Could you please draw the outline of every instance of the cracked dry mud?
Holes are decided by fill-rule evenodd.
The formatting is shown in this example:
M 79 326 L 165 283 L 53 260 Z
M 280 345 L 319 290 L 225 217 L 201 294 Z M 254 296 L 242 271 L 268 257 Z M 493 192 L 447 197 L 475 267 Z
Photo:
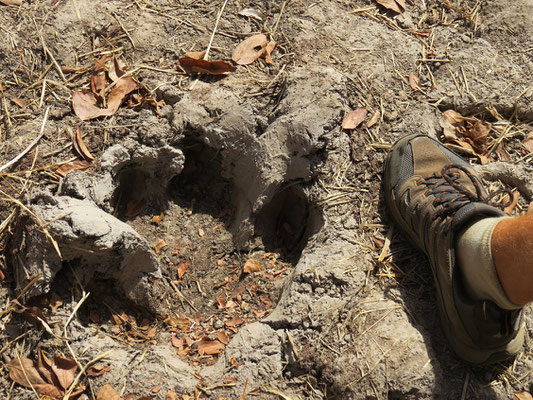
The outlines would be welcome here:
M 80 299 L 82 287 L 91 294 L 67 329 L 72 349 L 83 365 L 105 350 L 113 350 L 104 363 L 112 368 L 102 376 L 84 379 L 90 400 L 106 382 L 125 393 L 163 400 L 168 389 L 190 397 L 201 386 L 200 398 L 219 399 L 257 398 L 262 399 L 399 399 L 460 398 L 509 399 L 515 390 L 531 390 L 533 363 L 529 336 L 524 350 L 513 362 L 490 367 L 472 367 L 452 355 L 439 326 L 428 262 L 399 235 L 393 234 L 386 263 L 377 263 L 383 241 L 390 231 L 380 188 L 382 165 L 389 143 L 414 131 L 438 137 L 440 112 L 449 109 L 517 127 L 518 133 L 505 138 L 512 161 L 494 163 L 478 168 L 487 181 L 499 180 L 519 189 L 525 205 L 533 200 L 532 158 L 524 158 L 519 146 L 533 117 L 533 1 L 415 1 L 401 16 L 384 11 L 368 0 L 280 1 L 228 1 L 214 39 L 211 59 L 230 59 L 232 49 L 251 33 L 272 31 L 277 44 L 273 67 L 259 61 L 222 79 L 202 76 L 199 81 L 176 72 L 176 61 L 187 51 L 206 47 L 222 1 L 141 2 L 80 0 L 24 3 L 21 8 L 3 7 L 0 17 L 0 83 L 4 84 L 0 133 L 3 164 L 21 151 L 38 134 L 45 106 L 52 107 L 44 136 L 39 143 L 36 168 L 72 158 L 69 132 L 80 126 L 97 161 L 91 169 L 71 172 L 60 182 L 50 174 L 34 172 L 22 202 L 43 222 L 61 250 L 62 260 L 33 217 L 20 211 L 2 233 L 2 266 L 7 275 L 0 292 L 4 309 L 37 273 L 43 278 L 31 286 L 23 299 L 55 291 L 65 303 L 49 319 L 57 336 Z M 112 49 L 137 70 L 137 78 L 167 104 L 161 111 L 120 108 L 114 117 L 81 123 L 71 110 L 70 93 L 88 82 L 88 76 L 64 83 L 43 43 L 59 65 L 93 67 L 94 57 Z M 38 350 L 71 357 L 63 341 L 13 313 L 1 320 L 3 354 L 12 358 L 18 353 L 34 360 Z M 212 340 L 221 330 L 228 333 L 229 342 L 218 357 L 178 352 L 171 340 L 193 334 L 195 329 Z M 339 129 L 345 113 L 361 105 L 381 113 L 377 125 L 348 132 Z M 128 338 L 112 323 L 112 313 L 136 317 L 139 333 L 147 326 L 158 328 L 150 340 Z M 2 362 L 0 397 L 15 399 L 35 398 L 31 391 L 12 384 Z M 257 8 L 264 16 L 263 22 L 237 14 L 245 7 Z M 242 266 L 250 258 L 262 265 L 259 273 L 241 274 Z M 412 71 L 420 75 L 423 93 L 410 89 L 407 79 Z M 127 202 L 146 204 L 139 216 L 127 217 Z M 31 170 L 34 151 L 10 172 Z M 2 199 L 1 221 L 9 217 L 14 204 Z M 20 195 L 5 176 L 0 188 L 14 196 Z M 185 334 L 168 317 L 188 321 Z M 26 105 L 22 110 L 9 100 L 19 96 Z M 178 279 L 177 267 L 189 263 L 182 279 Z M 168 244 L 160 252 L 153 251 L 160 238 Z M 165 219 L 156 225 L 151 218 L 163 213 Z M 431 44 L 434 60 L 424 61 Z M 242 323 L 230 324 L 235 315 L 241 315 Z M 429 39 L 412 31 L 429 31 Z

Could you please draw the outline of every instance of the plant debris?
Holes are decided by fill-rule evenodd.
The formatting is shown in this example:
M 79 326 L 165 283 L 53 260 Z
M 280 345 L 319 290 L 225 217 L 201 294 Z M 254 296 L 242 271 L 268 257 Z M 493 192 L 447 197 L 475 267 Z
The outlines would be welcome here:
M 376 2 L 387 9 L 391 10 L 398 13 L 402 13 L 405 8 L 406 8 L 405 1 L 403 0 L 375 0 Z
M 355 129 L 365 120 L 368 113 L 366 107 L 361 107 L 347 113 L 344 118 L 341 124 L 341 128 L 344 130 L 351 130 Z
M 178 65 L 184 72 L 188 74 L 195 73 L 203 73 L 211 75 L 226 75 L 236 70 L 236 67 L 233 66 L 224 61 L 209 61 L 202 59 L 198 59 L 186 56 L 184 56 L 178 61 Z

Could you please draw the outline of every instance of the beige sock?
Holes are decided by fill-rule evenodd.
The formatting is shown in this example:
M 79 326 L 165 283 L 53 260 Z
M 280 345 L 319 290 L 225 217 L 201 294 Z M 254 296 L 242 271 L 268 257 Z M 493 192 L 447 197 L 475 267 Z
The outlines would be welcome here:
M 496 225 L 501 219 L 501 217 L 495 217 L 493 218 L 484 218 L 474 223 L 469 227 L 458 234 L 456 244 L 457 261 L 463 274 L 465 286 L 474 299 L 481 300 L 492 300 L 501 308 L 510 310 L 522 307 L 511 302 L 506 295 L 498 277 L 493 260 L 491 248 L 491 237 Z

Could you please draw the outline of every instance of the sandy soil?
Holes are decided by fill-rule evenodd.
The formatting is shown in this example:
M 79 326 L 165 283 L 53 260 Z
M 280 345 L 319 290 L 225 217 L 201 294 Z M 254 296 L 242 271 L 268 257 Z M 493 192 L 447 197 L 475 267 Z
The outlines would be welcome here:
M 135 1 L 49 0 L 0 7 L 0 260 L 1 331 L 0 397 L 8 399 L 36 399 L 36 393 L 10 380 L 8 362 L 24 356 L 37 362 L 39 351 L 76 360 L 79 369 L 95 364 L 100 368 L 79 376 L 85 391 L 77 398 L 96 399 L 101 387 L 110 383 L 123 397 L 165 399 L 246 399 L 405 399 L 454 398 L 509 399 L 517 390 L 531 390 L 533 365 L 529 335 L 524 351 L 509 363 L 486 367 L 467 366 L 451 352 L 441 331 L 435 305 L 432 279 L 426 259 L 390 228 L 381 193 L 382 162 L 392 141 L 415 131 L 442 139 L 441 112 L 452 109 L 465 116 L 492 123 L 483 159 L 464 149 L 492 189 L 504 183 L 521 193 L 515 213 L 523 213 L 533 198 L 533 168 L 527 142 L 533 118 L 533 1 L 419 0 L 408 2 L 400 15 L 370 0 L 270 1 L 229 0 L 221 13 L 224 1 Z M 114 114 L 84 121 L 73 111 L 72 93 L 90 89 L 95 68 L 114 72 L 113 57 L 138 86 Z M 215 30 L 208 59 L 230 62 L 235 47 L 251 35 L 263 33 L 276 44 L 271 65 L 261 58 L 226 75 L 187 74 L 176 65 L 186 52 L 205 50 Z M 354 130 L 340 129 L 345 114 L 359 107 L 368 110 L 366 120 Z M 85 158 L 87 169 L 61 175 L 60 165 Z M 21 160 L 6 168 L 2 167 L 38 137 L 44 125 L 43 136 Z M 88 150 L 76 151 L 73 141 L 78 129 Z M 531 311 L 526 309 L 526 320 L 531 327 Z

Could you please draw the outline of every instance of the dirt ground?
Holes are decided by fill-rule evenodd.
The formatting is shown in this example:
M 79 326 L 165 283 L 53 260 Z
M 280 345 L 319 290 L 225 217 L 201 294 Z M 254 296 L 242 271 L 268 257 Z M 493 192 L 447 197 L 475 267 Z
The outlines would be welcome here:
M 8 363 L 25 356 L 37 365 L 39 353 L 71 359 L 84 391 L 78 398 L 95 400 L 106 383 L 127 399 L 346 399 L 511 399 L 517 390 L 533 391 L 533 355 L 530 340 L 533 313 L 526 309 L 528 332 L 525 349 L 511 362 L 485 367 L 469 366 L 452 354 L 439 325 L 430 270 L 426 259 L 390 227 L 381 192 L 382 163 L 390 144 L 403 135 L 418 132 L 442 139 L 442 112 L 452 109 L 473 121 L 487 121 L 491 127 L 483 153 L 452 144 L 470 158 L 491 188 L 506 184 L 521 194 L 513 213 L 524 213 L 533 198 L 532 132 L 533 110 L 533 0 L 411 0 L 402 14 L 383 8 L 372 0 L 179 1 L 153 0 L 45 0 L 0 7 L 0 299 L 0 398 L 33 399 L 40 395 L 10 380 Z M 137 85 L 114 114 L 82 121 L 73 109 L 73 92 L 90 91 L 95 69 L 118 73 L 112 57 Z M 276 43 L 271 65 L 263 57 L 226 75 L 187 73 L 176 65 L 186 52 L 206 50 L 211 40 L 209 59 L 231 62 L 232 52 L 244 39 L 260 32 Z M 340 129 L 347 112 L 365 107 L 367 119 L 355 129 Z M 11 166 L 5 164 L 29 147 L 29 152 Z M 75 161 L 86 169 L 63 173 Z

